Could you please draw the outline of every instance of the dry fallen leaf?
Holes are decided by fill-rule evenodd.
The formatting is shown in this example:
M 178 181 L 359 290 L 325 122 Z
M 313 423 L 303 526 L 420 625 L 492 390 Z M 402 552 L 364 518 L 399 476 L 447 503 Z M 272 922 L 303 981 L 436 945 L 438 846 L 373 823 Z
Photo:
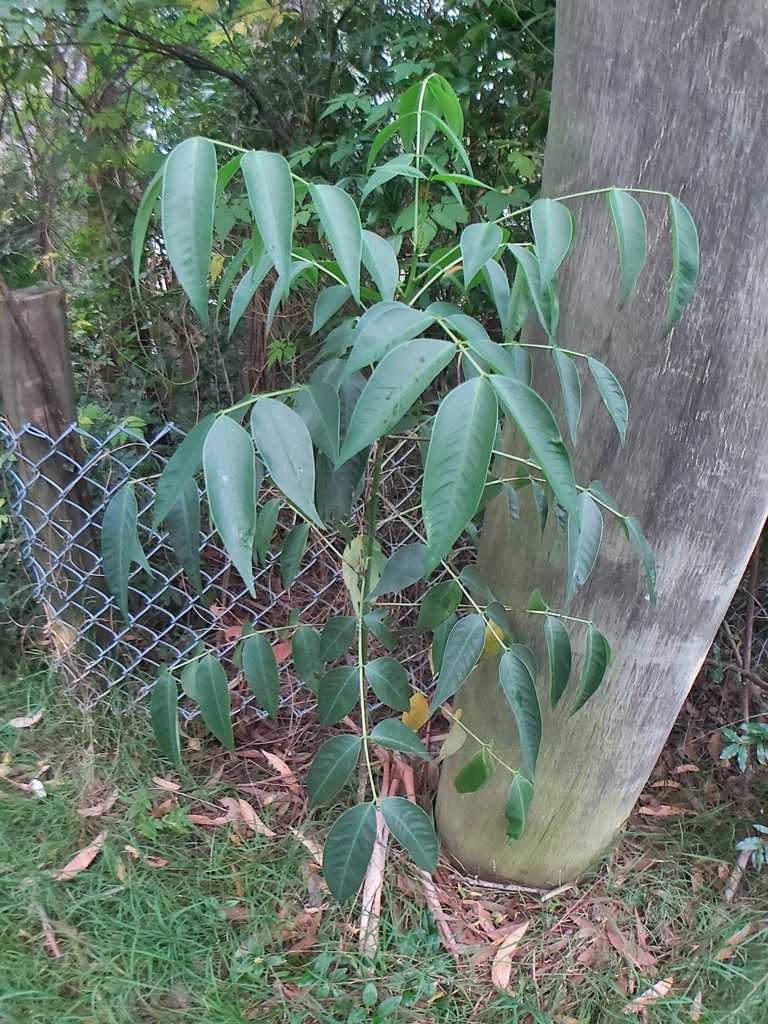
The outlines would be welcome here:
M 273 646 L 273 654 L 278 665 L 285 661 L 291 656 L 292 646 L 290 641 L 283 642 Z
M 410 711 L 406 712 L 402 715 L 402 719 L 403 723 L 411 728 L 414 732 L 418 732 L 428 719 L 430 712 L 430 706 L 425 696 L 422 693 L 418 692 L 412 695 L 410 699 Z
M 136 860 L 140 859 L 140 855 L 138 850 L 134 846 L 130 845 L 126 845 L 124 848 L 124 852 L 127 852 L 132 858 Z
M 671 991 L 674 979 L 670 976 L 658 982 L 626 1005 L 623 1012 L 626 1014 L 639 1013 L 648 1007 L 647 1006 L 656 1000 L 666 996 Z
M 288 787 L 296 793 L 300 793 L 300 788 L 293 771 L 281 757 L 274 753 L 262 749 L 261 753 L 272 766 L 277 771 Z
M 119 790 L 115 788 L 101 800 L 89 807 L 85 808 L 78 808 L 77 813 L 84 817 L 98 817 L 110 810 L 114 805 L 117 799 Z
M 53 876 L 54 881 L 65 881 L 69 880 L 88 867 L 98 854 L 107 836 L 108 832 L 103 832 L 90 844 L 82 850 L 77 853 L 75 857 L 70 860 L 61 871 Z
M 722 738 L 720 732 L 716 731 L 711 735 L 707 745 L 708 752 L 710 756 L 714 761 L 718 762 L 720 753 L 723 747 Z
M 703 1007 L 703 999 L 702 992 L 700 989 L 695 995 L 692 1002 L 690 1013 L 691 1020 L 695 1022 L 700 1020 Z
M 155 868 L 161 868 L 167 865 L 169 863 L 166 859 L 158 857 L 147 857 L 145 863 L 149 866 Z
M 700 770 L 696 765 L 692 764 L 685 764 L 676 767 L 672 770 L 671 774 L 674 776 L 690 772 L 699 772 Z
M 167 779 L 155 776 L 152 780 L 156 787 L 171 792 L 178 792 L 181 788 L 180 784 Z
M 454 715 L 454 719 L 447 735 L 441 747 L 437 760 L 439 762 L 456 753 L 463 745 L 467 737 L 467 733 L 461 725 L 460 720 L 462 713 L 462 709 L 457 709 Z
M 494 957 L 492 968 L 492 982 L 494 986 L 506 992 L 510 982 L 512 965 L 512 958 L 520 942 L 530 925 L 530 921 L 524 921 L 512 930 L 503 940 Z
M 646 816 L 663 817 L 682 815 L 686 814 L 686 810 L 682 808 L 668 805 L 658 805 L 656 806 L 647 806 L 639 808 L 639 813 Z
M 242 817 L 248 827 L 258 834 L 271 838 L 277 834 L 274 831 L 264 824 L 252 806 L 246 800 L 238 799 L 239 806 Z
M 8 725 L 17 729 L 22 729 L 31 727 L 38 723 L 43 716 L 46 709 L 42 708 L 34 714 L 30 716 L 20 717 L 9 720 Z
M 191 813 L 188 816 L 188 821 L 193 824 L 204 827 L 210 827 L 228 824 L 232 819 L 228 816 L 222 816 L 214 818 L 209 816 Z

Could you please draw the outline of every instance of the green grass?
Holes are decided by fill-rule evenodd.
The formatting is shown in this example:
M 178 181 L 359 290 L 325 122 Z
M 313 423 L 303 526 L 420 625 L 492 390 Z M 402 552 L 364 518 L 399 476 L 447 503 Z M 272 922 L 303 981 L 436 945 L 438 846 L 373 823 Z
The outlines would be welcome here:
M 673 992 L 648 1011 L 649 1024 L 689 1023 L 692 995 L 703 992 L 702 1024 L 768 1022 L 768 919 L 763 882 L 750 873 L 735 904 L 726 908 L 717 889 L 716 865 L 733 860 L 733 843 L 744 831 L 730 820 L 728 806 L 666 823 L 651 833 L 628 835 L 616 854 L 575 892 L 522 907 L 532 921 L 508 995 L 500 995 L 488 983 L 488 967 L 458 971 L 441 945 L 430 916 L 415 899 L 398 889 L 398 864 L 385 889 L 380 956 L 372 966 L 360 962 L 355 934 L 356 909 L 326 903 L 315 945 L 307 952 L 290 954 L 312 900 L 302 863 L 308 854 L 283 827 L 283 838 L 238 837 L 229 825 L 208 830 L 188 825 L 187 809 L 236 793 L 230 781 L 210 781 L 218 761 L 200 752 L 178 798 L 178 809 L 156 809 L 170 795 L 154 788 L 151 777 L 166 774 L 167 766 L 157 756 L 145 715 L 120 713 L 118 700 L 87 716 L 59 693 L 45 671 L 0 683 L 0 757 L 8 752 L 14 781 L 30 781 L 46 763 L 44 800 L 0 780 L 0 1024 L 204 1024 L 226 1024 L 251 1019 L 278 1024 L 464 1024 L 559 1024 L 567 1020 L 593 1024 L 633 1020 L 621 1012 L 628 999 L 618 986 L 622 974 L 641 992 L 651 984 L 609 947 L 587 964 L 577 959 L 590 944 L 568 930 L 569 912 L 599 923 L 606 916 L 630 934 L 638 908 L 658 960 L 659 977 L 674 976 Z M 69 882 L 55 882 L 51 875 L 103 830 L 109 832 L 99 855 L 87 869 Z M 116 786 L 120 792 L 113 808 L 101 818 L 84 818 L 76 812 Z M 48 710 L 36 727 L 18 730 L 4 723 L 43 706 Z M 56 959 L 45 946 L 40 910 L 50 919 L 62 956 Z M 755 932 L 719 960 L 729 938 L 748 922 Z M 626 868 L 627 861 L 644 854 L 657 862 L 640 870 Z M 228 920 L 227 908 L 249 913 L 248 919 Z M 146 858 L 163 858 L 168 865 L 154 868 Z M 123 850 L 127 844 L 140 852 L 138 861 Z M 702 884 L 693 892 L 691 875 Z

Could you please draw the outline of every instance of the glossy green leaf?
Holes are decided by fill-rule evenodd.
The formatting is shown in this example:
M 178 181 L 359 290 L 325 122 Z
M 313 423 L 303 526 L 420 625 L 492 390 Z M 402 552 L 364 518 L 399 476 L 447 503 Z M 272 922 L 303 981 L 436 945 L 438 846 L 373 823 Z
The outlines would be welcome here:
M 573 216 L 568 208 L 558 201 L 549 199 L 538 199 L 532 205 L 530 215 L 532 229 L 535 241 L 540 270 L 540 285 L 542 290 L 546 289 L 554 277 L 566 256 L 572 244 L 574 232 Z
M 277 720 L 279 707 L 279 677 L 277 664 L 272 646 L 262 634 L 254 634 L 246 639 L 242 647 L 242 667 L 245 678 L 252 693 L 261 707 L 269 714 L 272 719 Z
M 404 177 L 410 179 L 422 179 L 426 177 L 424 173 L 413 166 L 414 154 L 400 154 L 377 168 L 370 176 L 361 190 L 361 204 L 371 192 L 397 177 Z
M 654 552 L 644 535 L 641 523 L 635 517 L 622 517 L 621 522 L 623 527 L 630 542 L 637 552 L 641 560 L 646 573 L 651 610 L 656 606 L 656 587 L 657 575 Z
M 463 266 L 464 287 L 468 289 L 471 283 L 487 262 L 493 258 L 505 239 L 500 225 L 492 223 L 476 223 L 470 225 L 463 230 L 460 239 L 460 248 Z
M 623 190 L 613 188 L 608 190 L 606 197 L 618 246 L 622 281 L 620 308 L 626 303 L 639 278 L 645 263 L 647 252 L 647 229 L 645 217 L 641 206 L 629 193 Z
M 454 580 L 447 580 L 433 586 L 424 596 L 422 600 L 417 623 L 417 632 L 425 632 L 433 630 L 456 610 L 460 604 L 463 596 L 460 584 Z
M 533 457 L 541 468 L 548 482 L 563 508 L 570 514 L 576 514 L 577 491 L 570 456 L 562 441 L 559 431 L 549 408 L 536 392 L 518 380 L 507 377 L 492 376 L 491 382 L 506 413 L 513 418 L 531 449 Z
M 344 656 L 350 649 L 355 639 L 357 620 L 351 616 L 337 615 L 328 619 L 323 627 L 321 638 L 321 658 L 324 663 L 333 662 Z
M 170 543 L 179 562 L 198 594 L 202 594 L 203 588 L 200 565 L 200 498 L 197 484 L 191 475 L 186 482 L 179 498 L 166 515 L 166 526 Z
M 601 503 L 609 508 L 617 516 L 621 517 L 621 513 L 617 504 L 614 500 L 608 493 L 602 484 L 599 480 L 593 480 L 590 484 L 588 489 Z
M 370 735 L 371 741 L 387 749 L 408 754 L 415 757 L 430 761 L 431 757 L 423 743 L 412 729 L 399 719 L 385 719 L 374 727 Z
M 168 512 L 182 496 L 188 480 L 202 469 L 203 449 L 207 434 L 217 417 L 216 414 L 209 414 L 192 428 L 168 461 L 157 483 L 155 496 L 152 529 L 156 530 L 158 526 L 165 518 Z
M 622 445 L 625 440 L 628 417 L 628 408 L 627 401 L 620 383 L 614 375 L 604 364 L 590 356 L 587 360 L 589 368 L 592 374 L 604 403 L 616 426 Z
M 428 327 L 435 322 L 435 316 L 395 301 L 383 301 L 369 308 L 360 319 L 353 333 L 352 340 L 352 349 L 347 360 L 347 375 L 379 361 L 396 346 L 417 337 Z
M 362 230 L 362 258 L 363 264 L 377 287 L 382 301 L 392 301 L 399 279 L 399 268 L 397 258 L 393 249 L 387 240 L 376 233 L 368 230 Z
M 211 655 L 206 655 L 198 663 L 195 679 L 195 689 L 197 702 L 206 725 L 218 740 L 229 750 L 234 751 L 234 739 L 231 716 L 230 698 L 227 677 L 220 663 Z
M 132 265 L 134 281 L 138 291 L 140 289 L 141 264 L 149 223 L 161 194 L 163 185 L 164 167 L 163 165 L 153 177 L 144 193 L 134 220 L 132 239 Z
M 362 738 L 351 735 L 340 735 L 327 740 L 320 748 L 314 758 L 307 773 L 306 785 L 310 809 L 314 808 L 335 798 L 343 788 L 357 764 L 362 746 Z
M 330 285 L 322 290 L 319 294 L 315 305 L 312 327 L 310 333 L 315 334 L 326 324 L 331 317 L 341 309 L 351 296 L 351 291 L 348 285 Z
M 356 704 L 359 696 L 359 672 L 357 666 L 342 666 L 331 670 L 323 675 L 318 686 L 317 700 L 320 723 L 323 728 L 327 728 L 336 724 L 349 714 Z
M 292 176 L 288 162 L 282 155 L 264 151 L 251 151 L 242 157 L 241 168 L 247 189 L 250 203 L 259 232 L 280 279 L 287 280 L 290 271 L 295 197 Z
M 488 782 L 493 772 L 493 760 L 485 747 L 477 752 L 457 774 L 454 781 L 454 785 L 457 792 L 464 794 L 477 791 Z
M 387 650 L 392 651 L 396 648 L 397 642 L 390 627 L 391 623 L 388 610 L 385 608 L 373 609 L 373 610 L 365 615 L 363 619 L 364 623 L 371 632 Z
M 304 422 L 296 412 L 275 399 L 261 398 L 254 403 L 250 420 L 251 430 L 255 443 L 273 481 L 286 498 L 309 519 L 318 526 L 323 526 L 314 504 L 315 468 L 311 436 Z
M 482 652 L 485 641 L 486 623 L 482 616 L 474 614 L 459 619 L 448 638 L 442 660 L 442 664 L 432 702 L 433 713 L 447 700 L 455 694 L 474 668 Z
M 288 534 L 283 544 L 281 554 L 281 576 L 284 589 L 289 589 L 296 577 L 302 559 L 305 553 L 309 536 L 309 525 L 305 523 L 299 523 Z
M 699 271 L 699 244 L 696 226 L 691 214 L 679 200 L 669 195 L 669 205 L 672 241 L 672 272 L 667 322 L 668 331 L 679 321 L 685 307 L 692 297 L 695 290 Z
M 297 394 L 294 400 L 294 409 L 306 425 L 314 445 L 333 461 L 338 457 L 340 426 L 340 405 L 338 392 L 330 383 L 322 381 L 314 381 L 302 388 Z
M 178 692 L 176 680 L 167 669 L 162 669 L 152 691 L 150 706 L 151 723 L 160 751 L 181 771 L 181 754 L 178 715 Z
M 489 259 L 484 266 L 484 273 L 490 289 L 502 331 L 506 328 L 509 313 L 510 293 L 510 286 L 505 272 L 502 266 L 493 259 Z
M 445 651 L 448 639 L 455 625 L 458 621 L 458 617 L 454 611 L 434 629 L 431 651 L 432 657 L 432 670 L 434 675 L 438 675 L 441 670 Z
M 359 212 L 352 198 L 341 188 L 335 185 L 323 184 L 310 184 L 309 190 L 323 228 L 338 263 L 356 301 L 360 303 L 360 271 L 362 256 L 362 231 Z
M 541 713 L 536 688 L 534 674 L 531 670 L 532 660 L 530 653 L 520 645 L 516 644 L 503 654 L 499 666 L 499 680 L 517 723 L 521 746 L 525 760 L 531 772 L 534 773 L 542 734 Z
M 323 856 L 323 873 L 332 895 L 342 903 L 357 891 L 364 879 L 374 848 L 377 830 L 376 806 L 372 802 L 356 805 L 344 812 L 334 824 L 326 840 Z
M 426 573 L 430 574 L 450 549 L 475 514 L 482 496 L 498 426 L 498 408 L 494 390 L 486 378 L 476 378 L 464 382 L 447 394 L 440 404 L 431 433 L 422 486 L 422 510 L 428 541 L 428 551 Z
M 205 649 L 204 643 L 201 640 L 196 646 L 193 653 L 188 652 L 187 656 L 191 659 L 182 668 L 180 674 L 180 680 L 183 693 L 192 700 L 196 702 L 197 700 L 195 681 L 199 659 L 203 656 Z
M 463 316 L 457 317 L 445 318 L 444 322 L 459 333 L 466 341 L 473 356 L 479 356 L 480 360 L 495 371 L 504 375 L 517 376 L 517 367 L 515 357 L 509 349 L 491 340 L 483 328 L 472 318 Z M 477 329 L 471 330 L 467 328 L 469 324 L 476 325 Z M 467 369 L 467 355 L 464 353 L 464 365 Z
M 534 306 L 533 301 L 524 271 L 518 268 L 511 288 L 506 322 L 502 325 L 504 329 L 504 340 L 509 341 L 515 338 L 527 320 Z
M 128 605 L 128 581 L 137 532 L 138 510 L 133 484 L 126 484 L 119 488 L 111 498 L 104 512 L 101 543 L 102 549 L 102 563 L 105 580 L 109 590 L 115 598 L 123 618 L 128 621 L 130 617 Z
M 514 841 L 519 840 L 524 833 L 530 809 L 534 795 L 534 784 L 519 771 L 515 776 L 511 786 L 505 806 L 504 813 L 507 820 L 507 836 Z
M 428 79 L 428 90 L 437 101 L 439 105 L 439 111 L 448 126 L 456 136 L 461 136 L 464 130 L 464 116 L 461 104 L 452 86 L 444 77 L 436 73 L 431 73 Z
M 268 500 L 258 512 L 254 537 L 254 551 L 260 565 L 266 565 L 269 553 L 270 545 L 274 534 L 282 502 L 277 497 Z
M 427 546 L 418 542 L 404 545 L 395 549 L 386 562 L 376 587 L 372 590 L 370 595 L 371 599 L 402 590 L 424 578 L 426 570 Z
M 432 821 L 420 806 L 403 797 L 392 796 L 383 798 L 379 804 L 381 812 L 388 827 L 393 836 L 405 849 L 421 870 L 431 873 L 435 870 L 439 853 L 439 840 Z
M 323 660 L 321 654 L 321 637 L 317 630 L 307 625 L 301 625 L 294 633 L 292 639 L 292 654 L 294 667 L 298 676 L 311 691 L 316 695 L 323 672 Z
M 524 246 L 516 244 L 510 244 L 508 248 L 519 264 L 518 273 L 522 271 L 525 277 L 528 292 L 540 322 L 552 343 L 554 343 L 557 323 L 557 312 L 552 303 L 552 294 L 548 288 L 542 288 L 540 274 L 540 266 L 536 254 Z M 549 286 L 554 286 L 552 280 Z M 509 305 L 512 306 L 512 298 Z
M 261 285 L 267 275 L 274 265 L 270 254 L 264 251 L 249 270 L 243 275 L 236 288 L 230 303 L 230 312 L 228 328 L 228 339 L 232 336 L 237 325 L 244 314 L 257 290 Z
M 545 619 L 544 630 L 549 664 L 550 686 L 550 700 L 553 710 L 568 685 L 571 669 L 572 656 L 569 635 L 565 626 L 559 618 L 548 615 Z
M 385 657 L 368 662 L 365 666 L 365 675 L 368 682 L 378 699 L 392 709 L 403 712 L 409 712 L 410 706 L 411 688 L 408 677 L 403 667 L 396 659 Z
M 594 567 L 602 540 L 603 528 L 603 518 L 599 507 L 589 493 L 581 492 L 577 502 L 578 516 L 568 516 L 568 574 L 564 608 L 568 607 L 573 598 L 589 577 Z
M 433 380 L 454 358 L 456 349 L 453 343 L 427 339 L 418 339 L 403 343 L 383 358 L 370 377 L 353 411 L 346 437 L 339 458 L 341 464 L 383 436 L 398 423 Z
M 209 322 L 208 301 L 209 268 L 213 242 L 213 228 L 217 167 L 215 147 L 210 140 L 197 137 L 188 139 L 172 150 L 164 166 L 162 192 L 162 225 L 164 242 L 168 257 L 180 284 L 205 327 Z
M 203 450 L 203 466 L 209 505 L 213 522 L 235 567 L 242 577 L 251 595 L 255 597 L 252 562 L 256 520 L 256 473 L 253 443 L 245 430 L 229 417 L 219 416 L 211 427 L 206 437 Z
M 572 714 L 576 713 L 590 698 L 602 683 L 605 673 L 611 659 L 611 648 L 605 636 L 591 623 L 588 628 L 585 657 L 582 670 L 579 693 Z
M 580 376 L 575 362 L 573 358 L 558 348 L 552 348 L 552 355 L 557 371 L 563 393 L 565 413 L 571 439 L 575 445 L 577 441 L 578 428 L 581 412 L 582 394 Z

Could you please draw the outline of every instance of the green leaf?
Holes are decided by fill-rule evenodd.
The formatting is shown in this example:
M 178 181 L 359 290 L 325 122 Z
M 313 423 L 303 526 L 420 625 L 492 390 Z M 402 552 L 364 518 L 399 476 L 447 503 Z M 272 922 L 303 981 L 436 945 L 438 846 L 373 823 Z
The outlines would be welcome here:
M 181 497 L 189 479 L 202 469 L 203 448 L 207 434 L 217 417 L 215 413 L 207 416 L 192 428 L 167 463 L 157 483 L 155 497 L 152 529 L 156 530 L 158 526 L 165 518 L 169 511 Z
M 540 270 L 540 286 L 542 291 L 547 289 L 569 251 L 573 240 L 574 228 L 573 216 L 568 208 L 558 201 L 549 199 L 538 199 L 532 205 L 530 215 Z
M 461 569 L 459 576 L 460 582 L 483 604 L 490 604 L 496 600 L 480 569 L 476 564 L 470 564 Z
M 588 489 L 595 497 L 612 511 L 617 516 L 621 517 L 620 509 L 612 497 L 607 492 L 602 484 L 599 480 L 593 480 L 590 484 Z
M 261 398 L 254 403 L 250 421 L 252 436 L 274 483 L 288 500 L 304 515 L 318 526 L 323 526 L 314 504 L 315 470 L 311 436 L 301 417 L 293 410 L 275 399 Z
M 476 792 L 489 781 L 493 771 L 493 762 L 487 749 L 483 746 L 457 774 L 454 781 L 455 790 L 463 794 Z
M 534 795 L 534 784 L 519 771 L 515 776 L 511 786 L 504 810 L 504 814 L 507 819 L 507 836 L 511 839 L 516 841 L 520 839 L 524 833 L 530 808 Z
M 540 589 L 536 588 L 531 594 L 524 608 L 528 611 L 546 612 L 550 610 L 548 605 L 543 596 Z
M 552 297 L 549 287 L 555 284 L 551 281 L 547 288 L 542 288 L 540 277 L 540 265 L 536 254 L 526 247 L 516 244 L 509 244 L 508 248 L 519 264 L 518 274 L 521 270 L 525 277 L 528 291 L 540 322 L 552 343 L 554 343 L 557 323 L 557 307 L 553 306 Z
M 283 544 L 281 554 L 281 572 L 283 587 L 288 590 L 294 581 L 302 559 L 305 553 L 309 534 L 309 525 L 301 522 L 290 531 Z
M 377 287 L 382 301 L 392 301 L 399 279 L 399 270 L 397 258 L 393 249 L 387 240 L 376 233 L 368 230 L 362 230 L 362 260 L 364 265 Z
M 256 262 L 243 276 L 239 282 L 231 299 L 228 332 L 227 336 L 230 338 L 256 292 L 274 265 L 270 254 L 265 252 L 261 254 Z
M 321 184 L 309 184 L 309 190 L 323 228 L 338 263 L 356 301 L 360 303 L 360 270 L 362 255 L 362 231 L 359 212 L 352 198 L 341 188 L 335 185 Z
M 151 722 L 158 745 L 163 754 L 181 771 L 181 754 L 178 715 L 178 691 L 176 681 L 171 673 L 165 667 L 161 671 L 152 691 L 150 706 Z
M 395 301 L 383 301 L 369 308 L 360 319 L 352 335 L 352 350 L 348 356 L 346 372 L 347 376 L 380 360 L 397 345 L 414 338 L 436 321 L 435 316 Z
M 138 292 L 140 290 L 141 262 L 149 223 L 161 193 L 163 185 L 164 164 L 155 174 L 144 193 L 134 220 L 132 239 L 132 265 L 134 281 Z
M 561 620 L 547 614 L 544 625 L 544 631 L 548 656 L 550 680 L 550 698 L 552 709 L 556 707 L 557 703 L 567 687 L 570 676 L 572 656 L 569 635 Z
M 629 193 L 623 190 L 613 188 L 608 190 L 606 197 L 618 246 L 622 281 L 622 288 L 619 308 L 623 307 L 635 286 L 644 267 L 647 251 L 647 229 L 645 217 L 641 206 Z
M 323 628 L 321 636 L 321 658 L 324 663 L 336 661 L 349 651 L 355 638 L 357 620 L 350 616 L 337 615 L 328 619 Z
M 376 807 L 372 802 L 356 805 L 344 812 L 334 824 L 326 840 L 323 856 L 323 873 L 332 894 L 339 902 L 343 902 L 356 892 L 364 879 L 374 848 L 377 829 Z
M 498 408 L 493 389 L 486 378 L 476 378 L 465 382 L 447 394 L 439 406 L 429 444 L 422 487 L 422 508 L 428 543 L 426 574 L 430 574 L 450 549 L 475 514 L 484 490 L 485 481 L 498 426 Z
M 292 654 L 294 667 L 298 676 L 315 695 L 318 689 L 323 670 L 323 662 L 321 654 L 321 638 L 317 630 L 309 626 L 301 625 L 294 633 L 292 639 Z
M 293 180 L 288 162 L 281 155 L 264 151 L 251 151 L 242 157 L 241 168 L 247 189 L 250 203 L 261 237 L 281 280 L 287 280 L 290 272 L 295 198 Z
M 313 322 L 310 334 L 316 334 L 327 322 L 348 300 L 351 296 L 351 291 L 348 285 L 332 285 L 323 289 L 318 296 L 315 306 Z
M 446 123 L 456 136 L 461 136 L 464 130 L 464 118 L 462 106 L 454 90 L 448 81 L 442 76 L 433 72 L 428 79 L 428 88 L 430 93 L 438 101 L 440 111 Z
M 503 484 L 503 488 L 507 501 L 510 524 L 514 524 L 519 519 L 520 509 L 519 500 L 516 489 L 506 481 Z
M 491 223 L 474 223 L 464 229 L 460 238 L 460 245 L 463 267 L 464 286 L 467 290 L 471 283 L 486 263 L 493 258 L 503 242 L 504 236 L 502 229 L 499 225 Z
M 279 498 L 272 498 L 267 501 L 258 513 L 254 538 L 254 548 L 259 564 L 266 565 L 269 553 L 270 545 L 273 537 L 282 503 Z
M 421 543 L 404 544 L 395 549 L 385 564 L 380 578 L 376 586 L 369 595 L 371 599 L 402 590 L 424 578 L 426 568 L 427 546 Z
M 439 674 L 442 666 L 445 650 L 449 636 L 458 620 L 458 617 L 454 611 L 448 618 L 435 627 L 433 634 L 432 649 L 432 668 L 434 676 Z
M 221 276 L 217 293 L 217 302 L 215 316 L 216 323 L 218 323 L 221 308 L 228 293 L 235 279 L 246 261 L 251 259 L 254 249 L 253 241 L 247 240 L 240 249 L 228 262 L 226 271 Z M 261 242 L 259 238 L 259 246 Z
M 203 466 L 209 505 L 213 522 L 235 567 L 242 577 L 251 595 L 255 597 L 252 562 L 256 520 L 256 471 L 253 445 L 246 431 L 228 416 L 219 416 L 206 435 L 203 451 Z
M 277 720 L 279 707 L 279 678 L 277 664 L 272 646 L 262 634 L 254 634 L 246 639 L 242 648 L 242 669 L 251 691 L 261 707 L 267 712 L 272 719 Z
M 206 655 L 199 661 L 195 677 L 195 690 L 200 711 L 207 726 L 217 739 L 230 751 L 234 751 L 234 738 L 231 717 L 230 699 L 226 674 L 218 661 L 211 655 Z
M 671 329 L 679 320 L 686 305 L 691 299 L 696 287 L 699 269 L 699 244 L 696 226 L 691 214 L 681 202 L 670 194 L 669 203 L 672 243 L 672 272 L 667 320 L 667 332 Z
M 327 740 L 320 748 L 314 758 L 307 774 L 306 783 L 309 805 L 312 809 L 335 798 L 343 788 L 357 764 L 362 744 L 361 738 L 351 735 L 340 735 Z
M 371 741 L 387 749 L 408 754 L 428 761 L 432 759 L 423 743 L 418 737 L 413 729 L 398 719 L 385 719 L 374 727 L 370 735 Z
M 485 264 L 483 269 L 493 298 L 502 331 L 504 331 L 508 320 L 510 297 L 510 287 L 503 267 L 495 259 L 489 259 Z
M 646 573 L 651 610 L 656 607 L 656 586 L 657 576 L 654 552 L 644 535 L 641 523 L 635 517 L 622 517 L 620 520 L 629 540 L 639 555 Z
M 611 648 L 605 636 L 591 623 L 588 629 L 585 658 L 582 670 L 579 693 L 572 714 L 576 713 L 589 699 L 602 683 L 605 673 L 611 659 Z
M 129 483 L 120 487 L 111 498 L 104 513 L 102 529 L 102 561 L 105 580 L 109 590 L 115 598 L 123 618 L 129 622 L 130 616 L 128 605 L 128 581 L 137 531 L 138 511 L 133 485 Z
M 545 489 L 536 481 L 531 481 L 532 493 L 533 498 L 539 520 L 541 532 L 543 532 L 545 528 L 548 516 L 548 501 Z
M 396 659 L 384 657 L 368 662 L 365 666 L 365 675 L 368 682 L 378 699 L 391 708 L 403 712 L 408 712 L 410 708 L 411 689 L 407 674 L 401 664 Z
M 426 177 L 423 172 L 413 167 L 413 154 L 401 154 L 378 167 L 370 176 L 361 190 L 361 204 L 370 193 L 384 184 L 396 177 L 403 177 L 411 179 L 422 179 Z
M 534 302 L 530 292 L 525 274 L 522 268 L 517 269 L 510 295 L 506 322 L 502 324 L 504 331 L 504 340 L 508 341 L 514 339 L 527 320 L 534 306 Z
M 205 648 L 203 642 L 199 641 L 191 655 L 188 651 L 187 656 L 191 659 L 182 667 L 180 675 L 180 680 L 183 693 L 192 700 L 197 702 L 197 698 L 195 684 L 195 680 L 199 659 L 204 653 Z
M 439 841 L 431 820 L 423 809 L 405 797 L 384 797 L 379 804 L 381 812 L 390 831 L 396 840 L 403 846 L 419 868 L 429 873 L 435 870 L 439 853 Z
M 315 446 L 333 461 L 337 458 L 339 446 L 340 422 L 340 411 L 339 394 L 330 383 L 323 381 L 315 381 L 302 388 L 297 394 L 294 400 L 294 409 L 306 425 Z
M 556 347 L 551 350 L 560 381 L 563 394 L 566 418 L 571 438 L 575 446 L 577 442 L 578 427 L 581 413 L 582 395 L 580 377 L 575 362 L 572 357 Z
M 520 737 L 521 746 L 526 764 L 534 773 L 542 734 L 541 714 L 534 677 L 531 668 L 532 655 L 521 645 L 516 644 L 503 654 L 499 668 L 499 680 L 516 720 Z
M 323 728 L 327 728 L 336 724 L 348 715 L 358 701 L 359 693 L 359 672 L 357 666 L 343 666 L 332 669 L 321 678 L 318 689 L 317 700 L 320 723 Z
M 424 596 L 422 600 L 417 623 L 417 633 L 426 632 L 432 630 L 451 615 L 458 607 L 462 599 L 462 590 L 460 584 L 455 580 L 446 580 L 430 588 Z
M 582 492 L 577 500 L 578 516 L 568 516 L 568 576 L 564 607 L 567 608 L 573 598 L 589 577 L 595 565 L 603 534 L 603 520 L 600 508 L 588 493 Z
M 397 644 L 390 627 L 391 623 L 388 610 L 384 609 L 374 609 L 363 617 L 363 621 L 370 631 L 388 651 L 392 651 L 396 648 Z
M 482 652 L 485 641 L 486 622 L 481 615 L 473 614 L 460 619 L 455 625 L 448 638 L 442 660 L 442 666 L 437 679 L 437 684 L 432 702 L 433 713 L 447 700 L 455 694 L 474 668 Z
M 622 445 L 625 440 L 628 417 L 628 408 L 627 401 L 620 383 L 610 370 L 599 361 L 589 355 L 587 362 L 604 403 L 616 426 Z
M 206 328 L 209 320 L 208 299 L 209 268 L 213 243 L 213 228 L 217 167 L 215 147 L 210 140 L 198 137 L 186 140 L 172 150 L 164 166 L 162 192 L 162 225 L 164 241 L 169 260 L 181 286 Z
M 514 419 L 530 448 L 533 457 L 539 465 L 562 507 L 570 514 L 577 514 L 576 507 L 577 492 L 570 455 L 564 445 L 550 409 L 537 393 L 516 378 L 494 376 L 490 378 L 504 411 Z
M 433 380 L 454 359 L 456 348 L 453 343 L 428 339 L 418 339 L 403 343 L 383 358 L 370 377 L 353 411 L 346 437 L 339 458 L 341 464 L 383 436 L 398 423 Z
M 179 562 L 198 594 L 202 594 L 203 588 L 200 566 L 200 499 L 197 485 L 193 477 L 188 477 L 181 495 L 166 515 L 166 526 L 170 543 Z

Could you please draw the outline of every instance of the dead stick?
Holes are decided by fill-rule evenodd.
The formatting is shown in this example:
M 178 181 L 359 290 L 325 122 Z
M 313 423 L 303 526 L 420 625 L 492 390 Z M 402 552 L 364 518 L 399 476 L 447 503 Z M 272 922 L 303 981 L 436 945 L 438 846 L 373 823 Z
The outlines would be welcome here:
M 45 939 L 45 945 L 55 958 L 60 958 L 62 955 L 57 943 L 51 922 L 43 908 L 38 904 L 33 904 L 34 909 L 40 918 Z
M 723 894 L 723 898 L 726 903 L 731 903 L 735 895 L 736 891 L 745 869 L 749 861 L 751 851 L 743 849 L 740 853 L 729 879 L 728 884 Z

